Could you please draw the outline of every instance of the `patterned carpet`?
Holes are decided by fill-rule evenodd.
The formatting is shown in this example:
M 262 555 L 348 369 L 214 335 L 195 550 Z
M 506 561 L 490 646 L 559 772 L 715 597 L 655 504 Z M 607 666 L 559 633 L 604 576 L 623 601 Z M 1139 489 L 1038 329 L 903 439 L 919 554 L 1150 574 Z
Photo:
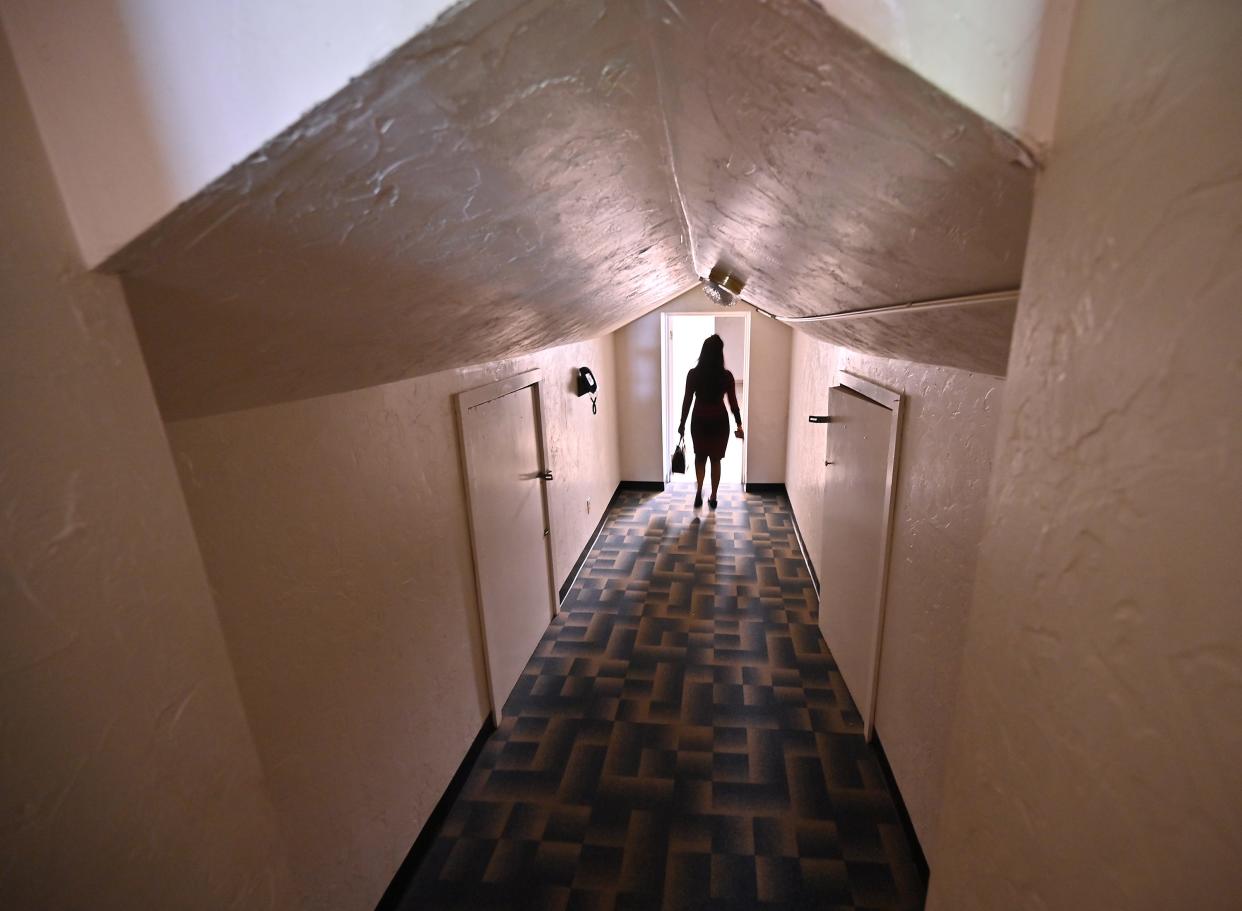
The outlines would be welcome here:
M 622 492 L 558 619 L 549 628 L 504 709 L 504 721 L 488 742 L 414 880 L 403 907 L 477 909 L 918 909 L 924 890 L 880 767 L 861 734 L 862 724 L 816 625 L 816 601 L 784 496 L 722 492 L 718 510 L 692 509 L 692 492 L 683 487 L 660 493 Z

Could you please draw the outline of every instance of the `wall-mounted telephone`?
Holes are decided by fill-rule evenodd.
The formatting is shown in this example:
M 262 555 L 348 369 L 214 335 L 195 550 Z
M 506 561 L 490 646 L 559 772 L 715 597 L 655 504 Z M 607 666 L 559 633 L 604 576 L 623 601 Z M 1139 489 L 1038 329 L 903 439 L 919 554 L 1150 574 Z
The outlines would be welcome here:
M 597 414 L 597 402 L 595 394 L 598 388 L 598 384 L 592 372 L 589 367 L 580 367 L 578 371 L 577 382 L 577 395 L 580 397 L 584 395 L 591 395 L 592 413 Z

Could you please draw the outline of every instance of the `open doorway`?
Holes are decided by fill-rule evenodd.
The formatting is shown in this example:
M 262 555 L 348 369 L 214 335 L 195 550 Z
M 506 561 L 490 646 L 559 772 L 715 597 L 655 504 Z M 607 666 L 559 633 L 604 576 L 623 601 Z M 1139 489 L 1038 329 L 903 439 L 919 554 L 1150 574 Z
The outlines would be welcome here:
M 693 448 L 688 419 L 686 438 L 687 475 L 670 474 L 669 456 L 678 438 L 677 432 L 687 373 L 697 362 L 703 342 L 712 334 L 720 335 L 724 342 L 725 366 L 735 377 L 737 397 L 745 423 L 749 421 L 748 388 L 749 384 L 750 312 L 745 311 L 723 314 L 718 311 L 661 313 L 663 419 L 662 454 L 666 484 L 679 483 L 694 484 Z M 744 486 L 746 477 L 746 443 L 731 436 L 721 467 L 721 488 Z

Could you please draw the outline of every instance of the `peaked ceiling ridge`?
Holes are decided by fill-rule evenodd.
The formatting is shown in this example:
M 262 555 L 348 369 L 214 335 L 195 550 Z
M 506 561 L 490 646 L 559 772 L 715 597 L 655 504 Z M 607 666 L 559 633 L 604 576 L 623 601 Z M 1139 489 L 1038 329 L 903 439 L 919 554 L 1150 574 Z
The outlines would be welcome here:
M 803 0 L 721 3 L 710 0 L 476 0 L 454 9 L 229 172 L 108 261 L 121 274 L 162 412 L 169 421 L 318 396 L 501 359 L 605 334 L 675 298 L 716 263 L 745 279 L 747 302 L 777 316 L 794 317 L 891 303 L 960 293 L 963 287 L 1012 287 L 1020 276 L 1031 181 L 992 126 Z M 929 312 L 894 328 L 888 320 L 856 320 L 851 329 L 813 323 L 806 331 L 872 353 L 995 371 L 1006 355 L 1011 319 L 941 319 Z
M 807 329 L 806 324 L 831 322 L 846 319 L 884 318 L 898 312 L 920 314 L 931 310 L 985 304 L 992 305 L 1006 303 L 1016 305 L 1018 290 L 1017 286 L 1009 288 L 967 291 L 939 298 L 901 301 L 809 315 L 782 316 L 744 298 L 744 302 L 761 314 L 797 329 Z M 648 12 L 646 24 L 657 88 L 657 97 L 664 129 L 667 162 L 683 225 L 692 266 L 700 281 L 709 269 L 699 259 L 687 211 L 686 198 L 681 186 L 668 109 L 667 73 L 653 32 L 662 20 L 669 24 L 669 13 L 684 25 L 688 22 L 674 0 L 646 0 Z M 980 119 L 1012 144 L 1014 162 L 1029 170 L 1041 169 L 1039 151 L 1022 137 L 946 92 L 858 30 L 839 19 L 825 8 L 824 13 L 843 30 L 852 34 L 857 41 L 887 59 L 894 65 L 910 72 L 965 112 Z M 694 288 L 693 284 L 669 300 L 655 305 L 648 313 L 656 312 Z M 643 314 L 630 321 L 636 321 L 648 314 Z M 722 257 L 721 265 L 727 263 L 727 257 Z
M 680 12 L 670 0 L 647 0 L 644 26 L 656 85 L 656 98 L 663 128 L 664 152 L 690 261 L 690 265 L 696 276 L 702 276 L 701 264 L 697 256 L 693 233 L 687 212 L 686 198 L 680 182 L 672 140 L 672 133 L 667 105 L 668 91 L 666 87 L 666 69 L 661 60 L 654 32 L 657 20 L 656 6 L 662 4 L 667 5 L 680 17 Z
M 784 0 L 718 5 L 706 0 L 677 0 L 675 14 L 660 17 L 656 54 L 671 70 L 665 78 L 671 151 L 682 188 L 699 271 L 717 263 L 746 282 L 745 300 L 777 318 L 817 317 L 847 310 L 870 314 L 846 327 L 829 321 L 798 324 L 818 337 L 875 354 L 999 374 L 1005 373 L 1014 309 L 1003 303 L 978 308 L 969 316 L 934 310 L 880 313 L 894 304 L 955 297 L 985 289 L 1013 289 L 1020 283 L 1033 185 L 1032 161 L 1011 134 L 962 104 L 813 4 Z

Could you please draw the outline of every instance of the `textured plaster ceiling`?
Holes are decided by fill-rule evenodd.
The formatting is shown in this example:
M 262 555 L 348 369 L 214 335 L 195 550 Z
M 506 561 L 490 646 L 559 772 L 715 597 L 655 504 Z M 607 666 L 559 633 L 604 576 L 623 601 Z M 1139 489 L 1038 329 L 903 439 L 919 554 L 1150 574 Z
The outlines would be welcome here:
M 677 0 L 677 14 L 664 16 L 655 34 L 677 183 L 685 204 L 695 262 L 700 274 L 721 262 L 746 281 L 744 298 L 777 315 L 806 316 L 1011 288 L 1019 285 L 1034 179 L 1021 147 L 1010 137 L 880 52 L 807 2 L 719 3 L 708 0 Z M 877 354 L 1003 373 L 1013 318 L 1013 304 L 963 311 L 942 311 L 804 326 L 819 336 Z
M 841 27 L 810 3 L 694 0 L 478 0 L 458 8 L 130 244 L 107 265 L 123 276 L 157 395 L 166 419 L 203 415 L 357 388 L 520 353 L 608 332 L 666 301 L 720 261 L 748 280 L 745 298 L 778 315 L 802 315 L 1017 286 L 1033 181 L 1013 141 Z M 1013 309 L 992 307 L 956 317 L 940 311 L 811 326 L 815 334 L 875 353 L 1002 373 Z
M 818 338 L 868 353 L 922 363 L 953 367 L 998 376 L 1005 376 L 1017 300 L 1015 296 L 1009 300 L 945 309 L 922 311 L 895 310 L 889 313 L 837 322 L 799 324 L 798 328 Z
M 625 0 L 535 0 L 526 3 L 483 1 L 463 7 L 359 79 L 132 244 L 111 265 L 124 273 L 135 321 L 162 410 L 169 420 L 357 388 L 530 351 L 611 331 L 673 296 L 695 280 L 682 239 L 641 4 Z

